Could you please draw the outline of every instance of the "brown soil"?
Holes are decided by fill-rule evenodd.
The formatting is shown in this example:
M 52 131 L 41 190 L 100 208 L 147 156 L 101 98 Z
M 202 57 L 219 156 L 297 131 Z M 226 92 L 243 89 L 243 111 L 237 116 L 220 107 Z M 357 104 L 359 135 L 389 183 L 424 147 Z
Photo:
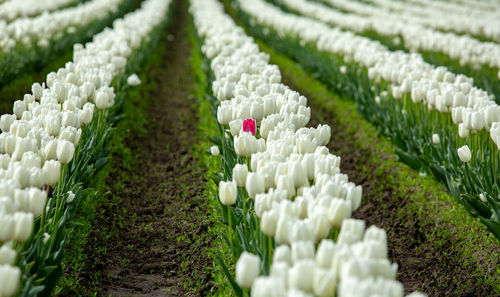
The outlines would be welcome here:
M 97 220 L 84 249 L 88 257 L 80 283 L 89 292 L 97 292 L 97 296 L 204 296 L 212 287 L 209 269 L 213 261 L 207 257 L 205 252 L 211 241 L 207 231 L 210 224 L 206 217 L 207 207 L 202 193 L 206 182 L 203 172 L 199 171 L 198 160 L 194 154 L 194 145 L 200 141 L 197 135 L 197 103 L 194 97 L 194 78 L 191 71 L 189 61 L 192 46 L 188 40 L 186 0 L 177 6 L 174 21 L 169 30 L 175 40 L 168 43 L 161 63 L 146 75 L 153 87 L 144 99 L 150 100 L 147 132 L 142 136 L 132 134 L 125 141 L 134 159 L 134 164 L 123 164 L 118 156 L 114 156 L 115 168 L 107 180 L 109 191 L 107 195 L 108 201 L 98 209 Z
M 405 294 L 418 290 L 425 293 L 430 297 L 457 296 L 463 297 L 482 296 L 494 296 L 491 285 L 481 283 L 480 278 L 472 273 L 477 270 L 475 264 L 465 264 L 457 252 L 453 236 L 449 238 L 450 241 L 439 246 L 427 238 L 421 230 L 436 230 L 436 226 L 441 222 L 436 218 L 420 217 L 408 210 L 412 194 L 423 191 L 423 195 L 430 197 L 439 193 L 426 192 L 417 185 L 413 188 L 409 188 L 404 195 L 398 189 L 401 185 L 396 182 L 398 173 L 403 164 L 382 174 L 375 174 L 377 167 L 376 158 L 387 160 L 396 158 L 395 155 L 367 149 L 367 147 L 375 147 L 377 136 L 370 136 L 362 132 L 355 132 L 357 127 L 346 126 L 345 121 L 339 121 L 340 117 L 350 116 L 326 109 L 320 101 L 339 100 L 335 98 L 323 98 L 324 94 L 315 94 L 303 89 L 297 90 L 308 98 L 312 111 L 311 126 L 316 126 L 320 123 L 329 124 L 332 129 L 332 140 L 329 146 L 330 151 L 335 154 L 341 156 L 341 171 L 349 176 L 350 181 L 363 186 L 363 201 L 361 207 L 353 214 L 354 218 L 366 220 L 367 226 L 374 225 L 384 228 L 388 234 L 389 259 L 400 264 L 397 279 L 403 283 L 405 290 Z M 295 79 L 282 71 L 283 82 L 293 88 Z M 494 267 L 495 263 L 484 263 L 484 267 Z M 424 210 L 435 206 L 431 205 L 420 205 Z M 444 207 L 453 207 L 452 202 Z M 491 248 L 498 253 L 500 248 Z M 418 173 L 413 172 L 415 180 Z M 364 142 L 363 148 L 358 144 Z M 453 226 L 444 226 L 445 229 Z

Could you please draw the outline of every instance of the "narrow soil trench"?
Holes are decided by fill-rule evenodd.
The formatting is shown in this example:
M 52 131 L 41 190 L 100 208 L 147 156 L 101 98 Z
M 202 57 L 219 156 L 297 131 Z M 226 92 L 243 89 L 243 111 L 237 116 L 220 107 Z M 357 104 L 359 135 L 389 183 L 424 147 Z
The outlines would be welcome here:
M 394 168 L 382 174 L 375 174 L 377 167 L 373 160 L 380 158 L 384 160 L 395 158 L 395 156 L 367 149 L 370 145 L 359 147 L 356 142 L 373 142 L 378 140 L 373 136 L 368 136 L 363 133 L 353 133 L 351 127 L 346 127 L 338 119 L 343 116 L 337 112 L 325 109 L 320 102 L 324 100 L 339 100 L 335 98 L 320 98 L 325 94 L 316 94 L 304 89 L 299 89 L 294 86 L 295 78 L 282 71 L 283 82 L 309 98 L 308 102 L 312 110 L 312 116 L 310 126 L 314 127 L 321 123 L 330 125 L 332 129 L 332 140 L 329 145 L 330 152 L 342 157 L 341 166 L 341 172 L 349 175 L 349 180 L 363 187 L 363 199 L 361 207 L 353 214 L 353 218 L 366 220 L 367 226 L 374 225 L 386 229 L 388 236 L 389 260 L 398 263 L 399 267 L 397 279 L 404 284 L 405 294 L 416 290 L 426 293 L 429 297 L 458 296 L 464 297 L 481 296 L 492 296 L 493 289 L 490 285 L 482 284 L 479 277 L 474 274 L 476 266 L 466 264 L 457 254 L 452 241 L 440 246 L 428 239 L 423 232 L 436 229 L 430 224 L 439 224 L 439 219 L 433 222 L 433 218 L 423 218 L 413 213 L 408 214 L 409 200 L 411 196 L 417 193 L 431 197 L 437 193 L 426 192 L 417 185 L 413 188 L 407 188 L 405 196 L 396 190 L 402 185 L 396 184 L 393 177 L 399 168 Z M 421 205 L 426 210 L 434 205 Z M 444 207 L 453 207 L 452 202 Z M 485 263 L 486 268 L 493 263 Z
M 189 20 L 187 12 L 187 1 L 177 1 L 173 23 L 169 26 L 166 50 L 161 65 L 155 66 L 147 75 L 147 81 L 142 83 L 154 85 L 145 100 L 150 100 L 147 131 L 144 136 L 131 134 L 126 140 L 126 146 L 130 148 L 134 164 L 124 164 L 114 155 L 116 167 L 106 181 L 108 186 L 107 201 L 99 208 L 95 225 L 84 249 L 88 259 L 80 283 L 89 292 L 95 292 L 96 296 L 204 296 L 212 287 L 209 269 L 213 261 L 204 253 L 210 244 L 211 239 L 208 234 L 207 205 L 202 194 L 206 181 L 195 154 L 194 145 L 199 142 L 197 134 L 198 120 L 196 99 L 193 95 L 195 83 L 190 64 L 191 45 L 188 38 L 187 26 Z

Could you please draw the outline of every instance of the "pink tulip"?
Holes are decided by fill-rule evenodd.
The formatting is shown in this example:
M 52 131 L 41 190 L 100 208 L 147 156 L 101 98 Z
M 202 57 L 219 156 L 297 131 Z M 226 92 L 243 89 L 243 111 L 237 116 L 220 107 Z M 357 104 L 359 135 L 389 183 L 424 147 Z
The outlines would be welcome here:
M 256 123 L 254 119 L 250 118 L 243 120 L 243 132 L 251 132 L 253 136 L 255 136 L 256 130 Z

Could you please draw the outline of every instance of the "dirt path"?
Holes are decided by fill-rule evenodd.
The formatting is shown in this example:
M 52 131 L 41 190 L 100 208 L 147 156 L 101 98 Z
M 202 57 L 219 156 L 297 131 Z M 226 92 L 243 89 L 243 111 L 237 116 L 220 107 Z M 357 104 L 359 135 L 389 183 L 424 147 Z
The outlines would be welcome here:
M 151 92 L 143 100 L 151 100 L 149 112 L 147 132 L 143 136 L 131 135 L 125 141 L 134 159 L 134 164 L 121 164 L 115 155 L 115 164 L 120 164 L 107 179 L 109 200 L 98 211 L 97 220 L 87 244 L 84 248 L 89 259 L 81 283 L 90 292 L 97 292 L 97 296 L 204 296 L 211 287 L 209 269 L 212 265 L 212 260 L 206 257 L 205 251 L 210 242 L 207 232 L 208 226 L 205 198 L 201 196 L 205 183 L 204 174 L 199 169 L 193 145 L 199 142 L 197 136 L 197 103 L 193 95 L 194 81 L 189 62 L 191 47 L 187 31 L 187 1 L 183 1 L 176 6 L 174 23 L 170 26 L 168 42 L 162 63 L 146 74 L 150 81 L 142 83 L 152 84 Z

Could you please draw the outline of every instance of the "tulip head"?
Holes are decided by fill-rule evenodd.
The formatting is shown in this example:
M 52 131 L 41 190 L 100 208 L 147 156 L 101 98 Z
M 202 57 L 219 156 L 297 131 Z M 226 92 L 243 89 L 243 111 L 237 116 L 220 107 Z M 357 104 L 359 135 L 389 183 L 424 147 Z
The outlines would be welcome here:
M 256 123 L 254 119 L 250 118 L 244 120 L 242 125 L 243 132 L 250 132 L 254 137 L 256 133 Z
M 243 252 L 238 260 L 236 264 L 236 281 L 240 287 L 245 288 L 250 288 L 252 285 L 255 279 L 260 273 L 260 258 L 256 255 L 247 252 Z
M 237 187 L 236 182 L 232 181 L 227 182 L 221 181 L 219 184 L 219 198 L 222 204 L 228 206 L 232 205 L 236 202 L 237 196 Z
M 464 145 L 457 150 L 458 154 L 459 157 L 461 161 L 466 163 L 471 161 L 471 152 L 468 146 L 466 145 Z

